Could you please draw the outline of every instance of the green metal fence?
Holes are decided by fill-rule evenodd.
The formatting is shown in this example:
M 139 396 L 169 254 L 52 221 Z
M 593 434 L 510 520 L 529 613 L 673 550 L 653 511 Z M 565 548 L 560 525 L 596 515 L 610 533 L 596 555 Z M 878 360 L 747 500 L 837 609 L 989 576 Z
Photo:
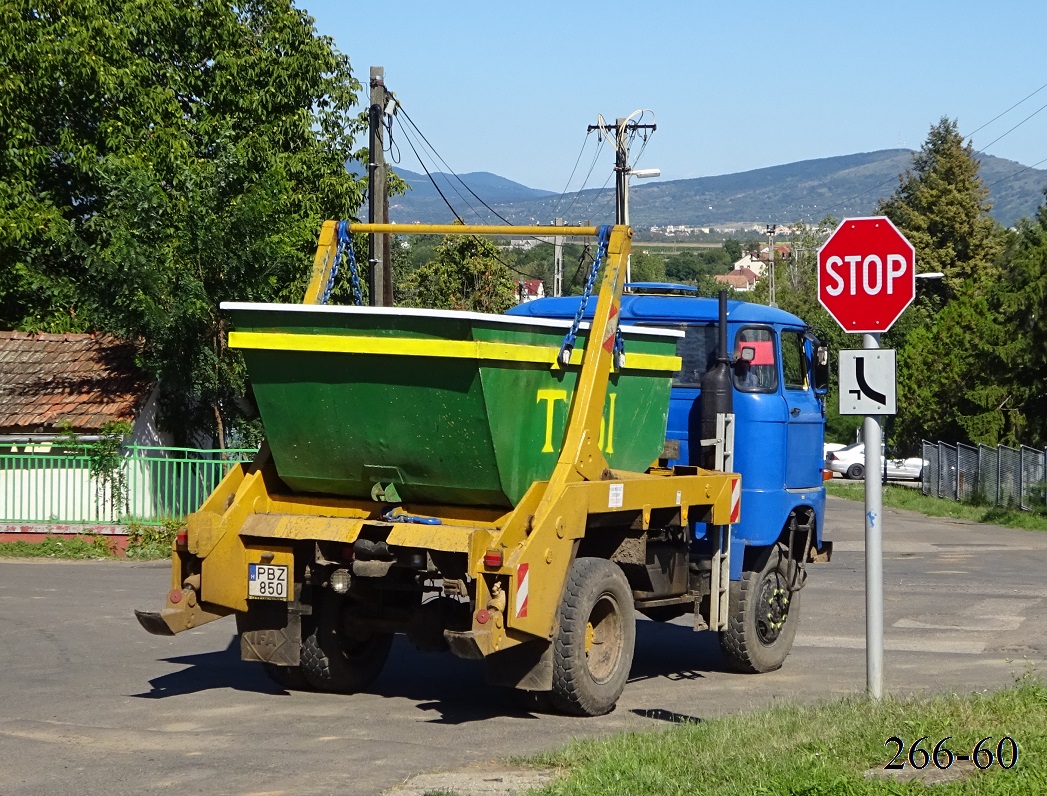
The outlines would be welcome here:
M 124 449 L 119 468 L 107 475 L 92 472 L 86 448 L 52 449 L 48 446 L 30 445 L 17 452 L 0 453 L 0 523 L 118 524 L 132 522 L 157 524 L 169 519 L 179 519 L 196 510 L 234 463 L 252 460 L 255 449 L 211 450 L 131 445 Z

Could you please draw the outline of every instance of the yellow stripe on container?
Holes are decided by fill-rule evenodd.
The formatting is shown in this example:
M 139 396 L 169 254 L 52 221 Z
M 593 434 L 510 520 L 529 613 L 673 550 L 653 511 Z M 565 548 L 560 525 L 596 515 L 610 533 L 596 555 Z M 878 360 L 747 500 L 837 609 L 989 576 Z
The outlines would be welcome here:
M 559 350 L 555 347 L 479 341 L 455 341 L 414 338 L 369 337 L 341 335 L 305 334 L 262 332 L 230 332 L 229 343 L 231 348 L 287 351 L 451 358 L 534 363 L 551 365 L 556 362 Z M 627 352 L 625 369 L 670 372 L 678 371 L 682 365 L 681 357 Z M 584 350 L 577 348 L 572 351 L 570 365 L 575 366 L 582 364 Z

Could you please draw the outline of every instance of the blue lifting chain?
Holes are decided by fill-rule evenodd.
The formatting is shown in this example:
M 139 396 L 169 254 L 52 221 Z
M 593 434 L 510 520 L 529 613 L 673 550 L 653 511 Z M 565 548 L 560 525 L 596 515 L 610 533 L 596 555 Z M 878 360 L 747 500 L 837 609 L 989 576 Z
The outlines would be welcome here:
M 349 221 L 339 221 L 337 231 L 337 245 L 334 263 L 320 303 L 327 304 L 337 276 L 343 255 L 347 258 L 350 272 L 350 278 L 354 303 L 357 306 L 362 306 L 363 302 L 361 288 L 351 234 L 349 230 Z
M 558 361 L 564 368 L 569 364 L 572 351 L 576 343 L 577 333 L 594 286 L 597 274 L 608 251 L 610 236 L 612 227 L 608 225 L 601 225 L 598 230 L 598 238 L 599 244 L 596 256 L 589 271 L 584 287 L 582 297 L 571 325 L 563 340 L 558 356 Z M 616 326 L 614 346 L 614 366 L 621 368 L 624 363 L 624 341 L 621 335 L 620 328 Z

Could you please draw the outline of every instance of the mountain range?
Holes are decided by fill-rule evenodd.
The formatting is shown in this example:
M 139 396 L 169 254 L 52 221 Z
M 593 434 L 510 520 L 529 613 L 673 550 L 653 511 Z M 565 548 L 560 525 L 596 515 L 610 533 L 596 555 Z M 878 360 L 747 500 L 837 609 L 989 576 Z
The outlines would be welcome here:
M 704 227 L 770 223 L 817 222 L 829 214 L 839 218 L 873 214 L 877 201 L 895 192 L 901 174 L 912 165 L 913 150 L 892 149 L 804 161 L 719 176 L 637 183 L 630 185 L 630 221 L 636 228 L 671 225 Z M 491 173 L 477 172 L 457 176 L 437 172 L 430 177 L 403 169 L 395 169 L 411 188 L 404 196 L 390 197 L 390 220 L 397 223 L 450 223 L 456 214 L 468 223 L 550 224 L 559 216 L 569 224 L 614 222 L 614 186 L 562 194 L 531 188 Z M 993 217 L 1006 226 L 1033 215 L 1044 199 L 1047 171 L 989 155 L 979 155 L 981 178 L 990 191 Z

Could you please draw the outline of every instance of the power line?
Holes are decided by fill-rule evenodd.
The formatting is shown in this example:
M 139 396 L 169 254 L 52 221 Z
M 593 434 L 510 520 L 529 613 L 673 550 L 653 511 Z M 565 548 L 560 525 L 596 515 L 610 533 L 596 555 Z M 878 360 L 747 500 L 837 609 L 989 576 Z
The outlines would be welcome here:
M 968 137 L 969 138 L 1011 111 L 1047 87 L 1047 83 L 1045 83 L 1030 94 L 993 118 L 970 133 Z
M 569 216 L 573 210 L 577 205 L 582 193 L 583 192 L 591 177 L 599 158 L 600 153 L 604 145 L 604 139 L 600 136 L 597 140 L 597 146 L 591 163 L 588 171 L 580 189 L 574 193 L 574 197 L 570 205 L 565 212 L 557 212 L 556 216 Z M 586 138 L 589 137 L 587 132 Z
M 560 216 L 559 209 L 562 202 L 569 188 L 580 163 L 589 139 L 588 131 L 583 139 L 582 146 L 577 156 L 576 161 L 569 177 L 553 209 L 553 216 L 556 217 Z M 598 137 L 598 144 L 602 142 Z M 590 174 L 592 170 L 590 167 Z
M 1011 128 L 984 147 L 980 149 L 983 152 L 1003 138 L 1028 121 L 1047 107 L 1047 104 L 1045 104 L 1031 114 L 1013 127 Z
M 1033 92 L 972 132 L 968 135 L 961 137 L 973 146 L 972 136 L 979 131 L 1008 113 L 1047 87 L 1047 82 Z M 836 210 L 872 192 L 876 191 L 894 181 L 897 177 L 892 177 L 847 199 L 833 204 L 829 210 Z M 1009 130 L 999 136 L 984 147 L 980 147 L 978 151 L 984 153 L 993 145 L 1045 109 L 1045 104 Z M 1025 168 L 1010 176 L 997 181 L 985 187 L 989 188 L 1006 180 L 1014 177 L 1035 166 Z
M 986 186 L 987 189 L 1007 181 L 1016 177 L 1025 172 L 1033 169 L 1045 162 L 1047 162 L 1047 157 L 1030 166 L 1026 166 L 1010 175 L 1004 177 Z

